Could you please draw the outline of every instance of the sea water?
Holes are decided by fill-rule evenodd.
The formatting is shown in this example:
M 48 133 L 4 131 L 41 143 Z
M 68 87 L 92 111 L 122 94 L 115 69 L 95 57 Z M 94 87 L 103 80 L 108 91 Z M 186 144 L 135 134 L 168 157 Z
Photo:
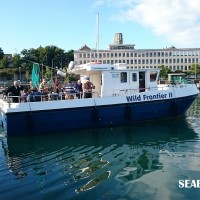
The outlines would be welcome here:
M 161 200 L 175 199 L 177 200 L 200 199 L 200 165 L 200 98 L 198 98 L 188 111 L 185 117 L 160 121 L 135 124 L 128 126 L 114 127 L 86 130 L 73 131 L 35 136 L 6 137 L 2 129 L 0 136 L 0 199 L 5 200 L 19 199 L 24 200 L 46 199 L 50 200 L 79 199 L 114 199 L 144 199 Z

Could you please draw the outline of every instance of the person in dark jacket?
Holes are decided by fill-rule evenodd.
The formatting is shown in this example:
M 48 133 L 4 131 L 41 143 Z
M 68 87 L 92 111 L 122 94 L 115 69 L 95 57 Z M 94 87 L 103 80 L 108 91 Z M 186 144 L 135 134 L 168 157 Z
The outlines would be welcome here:
M 82 98 L 83 91 L 82 86 L 82 84 L 80 80 L 78 80 L 75 86 L 76 97 L 79 99 Z
M 12 86 L 6 91 L 6 95 L 10 94 L 8 95 L 13 96 L 12 99 L 14 103 L 19 103 L 20 101 L 21 92 L 23 89 L 23 87 L 21 86 L 19 86 L 18 81 L 14 81 L 13 86 Z

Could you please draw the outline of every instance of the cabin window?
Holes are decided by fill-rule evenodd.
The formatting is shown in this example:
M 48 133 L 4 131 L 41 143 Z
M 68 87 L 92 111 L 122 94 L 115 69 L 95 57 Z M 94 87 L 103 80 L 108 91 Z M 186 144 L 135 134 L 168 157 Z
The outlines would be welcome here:
M 132 73 L 132 81 L 135 82 L 137 81 L 137 73 Z
M 156 71 L 151 71 L 150 74 L 150 81 L 152 82 L 156 81 L 157 76 L 158 72 Z
M 126 83 L 127 81 L 127 72 L 121 72 L 120 75 L 121 83 Z

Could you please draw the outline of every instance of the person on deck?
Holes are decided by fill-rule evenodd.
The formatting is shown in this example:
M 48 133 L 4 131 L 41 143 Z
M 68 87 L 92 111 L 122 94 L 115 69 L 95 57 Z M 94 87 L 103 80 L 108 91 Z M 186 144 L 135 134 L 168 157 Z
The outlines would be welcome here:
M 80 80 L 78 80 L 75 86 L 76 97 L 79 99 L 82 98 L 83 88 L 82 89 L 82 84 Z
M 43 79 L 42 82 L 39 87 L 39 91 L 43 93 L 48 93 L 49 91 L 49 87 L 45 79 Z
M 91 83 L 89 77 L 86 77 L 86 81 L 83 85 L 83 88 L 84 98 L 92 98 L 92 89 L 95 89 L 95 87 L 92 82 Z
M 13 87 L 12 85 L 6 92 L 6 95 L 10 94 L 8 95 L 13 96 L 12 99 L 14 103 L 19 103 L 20 101 L 21 92 L 23 89 L 23 87 L 21 86 L 19 86 L 18 81 L 14 81 L 13 83 Z
M 74 83 L 73 83 L 69 80 L 67 84 L 64 86 L 65 92 L 65 99 L 74 99 L 75 90 L 74 87 Z

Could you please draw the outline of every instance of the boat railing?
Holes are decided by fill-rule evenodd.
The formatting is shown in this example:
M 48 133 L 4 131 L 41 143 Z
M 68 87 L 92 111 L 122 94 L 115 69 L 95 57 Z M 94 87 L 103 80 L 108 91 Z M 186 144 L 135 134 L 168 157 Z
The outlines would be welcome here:
M 150 87 L 145 87 L 147 88 L 142 88 L 128 89 L 122 89 L 118 91 L 118 93 L 112 95 L 114 96 L 129 95 L 130 95 L 140 92 L 145 92 L 150 90 Z
M 154 86 L 143 88 L 127 89 L 122 89 L 118 91 L 119 92 L 112 95 L 114 96 L 130 95 L 132 95 L 138 93 L 150 91 L 170 90 L 168 89 L 173 88 L 182 88 L 187 87 L 192 84 L 190 84 L 186 83 L 188 84 L 181 83 L 183 84 L 164 84 L 156 86 Z
M 63 92 L 59 92 L 61 93 L 43 94 L 25 95 L 19 96 L 7 95 L 1 95 L 1 99 L 4 101 L 8 103 L 18 103 L 35 102 L 54 101 L 59 100 L 79 99 L 84 99 L 84 92 L 78 93 L 69 93 L 67 94 Z M 90 93 L 92 93 L 92 97 L 95 98 L 99 98 L 100 96 L 98 92 L 96 91 L 94 91 Z

